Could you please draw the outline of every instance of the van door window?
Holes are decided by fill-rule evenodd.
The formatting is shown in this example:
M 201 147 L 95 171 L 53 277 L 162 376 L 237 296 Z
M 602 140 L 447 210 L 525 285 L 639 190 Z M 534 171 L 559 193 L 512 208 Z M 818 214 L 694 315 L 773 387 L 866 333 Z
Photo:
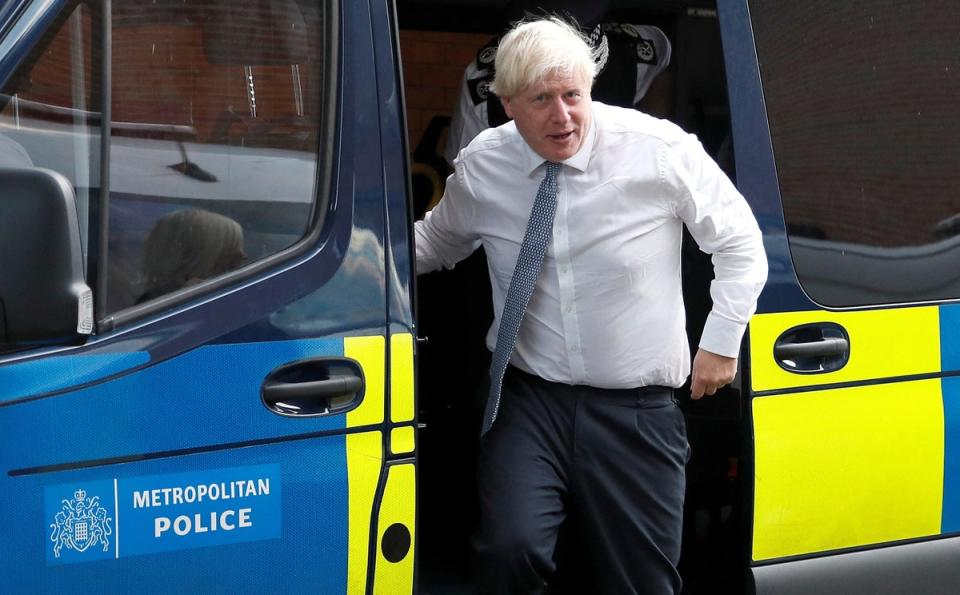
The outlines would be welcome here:
M 317 165 L 321 68 L 321 9 L 314 4 L 263 0 L 211 0 L 161 1 L 148 4 L 133 0 L 113 0 L 112 133 L 107 312 L 153 299 L 276 253 L 298 241 L 307 231 L 312 208 Z
M 317 171 L 321 100 L 323 8 L 319 3 L 261 0 L 113 0 L 111 16 L 111 97 L 108 226 L 98 232 L 101 104 L 99 70 L 102 66 L 100 2 L 74 2 L 0 91 L 0 165 L 48 167 L 69 177 L 76 189 L 85 250 L 100 234 L 107 235 L 107 264 L 96 262 L 97 249 L 88 250 L 93 275 L 106 276 L 106 296 L 96 295 L 102 313 L 113 313 L 229 272 L 286 249 L 305 235 L 313 213 Z
M 9 78 L 0 91 L 0 167 L 41 167 L 54 170 L 66 176 L 73 184 L 76 195 L 83 252 L 87 254 L 89 231 L 88 223 L 91 204 L 98 198 L 100 159 L 100 56 L 101 42 L 99 9 L 95 4 L 75 1 L 63 11 L 55 24 L 47 30 L 21 68 Z
M 960 17 L 960 5 L 954 2 L 840 3 L 825 1 L 790 3 L 750 0 L 750 8 L 792 257 L 801 285 L 814 300 L 826 306 L 848 306 L 960 298 L 960 156 L 955 149 L 960 130 L 957 100 L 960 95 L 960 42 L 955 25 Z

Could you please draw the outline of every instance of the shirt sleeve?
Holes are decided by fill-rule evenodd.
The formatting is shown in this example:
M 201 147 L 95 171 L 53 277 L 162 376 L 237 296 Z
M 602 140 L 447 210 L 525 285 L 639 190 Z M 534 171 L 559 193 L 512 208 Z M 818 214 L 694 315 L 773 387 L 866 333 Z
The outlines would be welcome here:
M 480 243 L 478 234 L 472 229 L 476 201 L 469 190 L 463 163 L 457 160 L 454 172 L 448 178 L 443 196 L 435 208 L 428 212 L 424 219 L 415 223 L 414 232 L 417 274 L 422 274 L 442 268 L 452 268 L 458 262 L 468 256 L 478 248 Z
M 681 141 L 662 147 L 658 155 L 661 178 L 672 197 L 675 214 L 682 219 L 700 248 L 713 256 L 714 277 L 710 289 L 713 306 L 707 318 L 699 346 L 703 350 L 727 357 L 737 357 L 746 326 L 756 309 L 756 303 L 767 277 L 768 268 L 759 227 L 746 201 L 715 162 L 709 157 L 694 136 L 689 135 Z

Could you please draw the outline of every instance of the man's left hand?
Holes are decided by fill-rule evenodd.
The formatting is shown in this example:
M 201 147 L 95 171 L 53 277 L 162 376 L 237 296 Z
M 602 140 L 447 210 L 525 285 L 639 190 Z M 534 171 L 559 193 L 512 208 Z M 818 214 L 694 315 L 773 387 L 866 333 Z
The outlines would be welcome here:
M 718 355 L 700 348 L 694 358 L 691 387 L 691 397 L 696 400 L 706 395 L 714 395 L 718 389 L 732 382 L 737 372 L 737 359 Z

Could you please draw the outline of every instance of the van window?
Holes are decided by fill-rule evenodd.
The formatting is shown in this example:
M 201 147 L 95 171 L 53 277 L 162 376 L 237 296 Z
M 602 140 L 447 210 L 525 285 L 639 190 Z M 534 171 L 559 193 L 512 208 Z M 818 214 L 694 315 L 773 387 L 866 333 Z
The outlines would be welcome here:
M 115 310 L 162 295 L 270 255 L 292 245 L 305 234 L 310 216 L 316 178 L 321 76 L 321 12 L 315 3 L 275 2 L 268 0 L 193 0 L 147 4 L 134 0 L 113 0 L 113 125 L 109 237 L 108 310 Z
M 41 167 L 54 170 L 66 176 L 73 184 L 78 206 L 82 247 L 85 255 L 88 247 L 88 224 L 91 205 L 98 197 L 100 164 L 100 62 L 101 36 L 97 8 L 86 3 L 74 3 L 64 11 L 56 24 L 45 32 L 27 65 L 11 76 L 0 92 L 0 167 Z
M 264 0 L 113 0 L 111 18 L 112 43 L 108 260 L 95 268 L 107 277 L 106 312 L 114 312 L 170 293 L 279 252 L 304 237 L 311 219 L 317 176 L 321 99 L 323 11 L 320 3 Z M 35 163 L 68 174 L 80 193 L 91 179 L 99 180 L 99 131 L 89 129 L 100 122 L 99 108 L 86 97 L 100 88 L 92 73 L 100 62 L 99 39 L 87 39 L 91 25 L 72 25 L 70 18 L 36 56 L 27 60 L 2 93 L 17 100 L 6 104 L 0 124 Z M 75 4 L 80 15 L 100 10 L 99 2 Z M 98 217 L 81 212 L 81 219 L 94 230 Z M 70 140 L 61 148 L 64 131 Z M 98 208 L 93 196 L 90 212 Z
M 960 156 L 955 148 L 960 131 L 957 99 L 960 95 L 960 39 L 956 32 L 960 9 L 956 2 L 841 3 L 822 1 L 789 3 L 755 0 L 749 1 L 791 253 L 800 282 L 811 298 L 823 305 L 836 307 L 960 298 Z

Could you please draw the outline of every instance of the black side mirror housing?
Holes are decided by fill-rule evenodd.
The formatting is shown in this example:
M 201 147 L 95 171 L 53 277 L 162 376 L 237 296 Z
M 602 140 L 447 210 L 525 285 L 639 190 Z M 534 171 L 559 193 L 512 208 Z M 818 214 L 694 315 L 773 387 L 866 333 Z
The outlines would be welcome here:
M 58 172 L 39 168 L 0 168 L 0 347 L 7 349 L 36 345 L 72 343 L 93 332 L 93 296 L 85 281 L 76 200 L 71 182 Z

